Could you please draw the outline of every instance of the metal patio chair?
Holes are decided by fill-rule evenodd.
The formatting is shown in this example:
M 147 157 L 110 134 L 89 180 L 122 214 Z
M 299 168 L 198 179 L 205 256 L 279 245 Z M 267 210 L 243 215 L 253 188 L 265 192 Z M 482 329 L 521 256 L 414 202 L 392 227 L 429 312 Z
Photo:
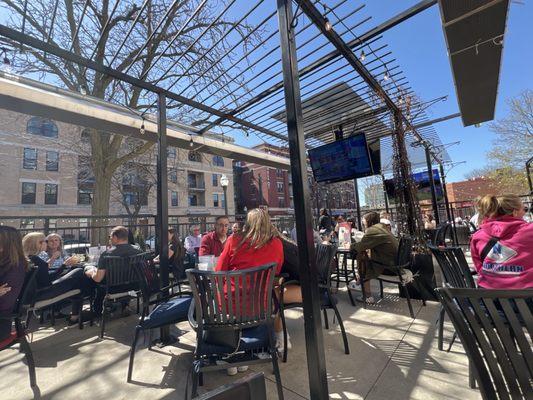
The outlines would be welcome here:
M 319 288 L 321 297 L 321 308 L 324 316 L 325 328 L 329 329 L 327 310 L 332 309 L 339 323 L 344 344 L 345 354 L 349 354 L 349 346 L 342 318 L 337 308 L 336 304 L 338 301 L 336 296 L 331 292 L 331 278 L 336 272 L 332 265 L 335 258 L 337 248 L 333 245 L 325 244 L 319 244 L 316 248 L 316 263 L 319 276 Z M 303 307 L 303 303 L 292 303 L 284 304 L 283 294 L 285 288 L 289 285 L 300 285 L 300 282 L 296 280 L 283 281 L 280 287 L 279 309 L 283 328 L 284 340 L 283 362 L 287 362 L 287 356 L 288 352 L 287 347 L 287 330 L 284 311 L 288 309 Z
M 192 369 L 192 397 L 196 396 L 198 384 L 202 385 L 204 372 L 260 363 L 271 362 L 273 367 L 277 385 L 279 399 L 284 399 L 276 351 L 273 337 L 272 294 L 275 263 L 264 266 L 234 271 L 203 271 L 190 269 L 186 271 L 194 297 L 195 311 L 195 318 L 190 318 L 191 324 L 198 334 Z M 216 364 L 217 359 L 225 361 L 222 365 Z
M 460 338 L 471 365 L 473 374 L 477 381 L 483 399 L 533 399 L 533 351 L 531 345 L 533 337 L 533 289 L 519 290 L 493 290 L 466 288 L 440 288 L 436 291 Z

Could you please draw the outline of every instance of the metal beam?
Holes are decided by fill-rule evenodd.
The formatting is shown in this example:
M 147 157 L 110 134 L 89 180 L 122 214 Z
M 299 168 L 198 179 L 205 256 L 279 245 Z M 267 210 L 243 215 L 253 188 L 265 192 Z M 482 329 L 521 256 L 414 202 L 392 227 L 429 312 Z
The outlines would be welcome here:
M 404 21 L 437 4 L 437 0 L 423 0 L 406 10 L 400 13 L 365 33 L 358 38 L 348 42 L 348 47 L 353 48 L 366 42 L 394 27 Z M 283 81 L 280 81 L 271 87 L 265 90 L 235 109 L 228 113 L 228 115 L 236 115 L 262 100 L 262 99 L 283 88 Z M 298 71 L 300 79 L 325 64 L 342 55 L 338 50 L 334 50 L 311 64 Z M 221 117 L 211 123 L 201 131 L 205 131 L 204 132 L 225 121 L 227 118 Z
M 77 64 L 109 76 L 116 79 L 145 90 L 155 93 L 163 93 L 166 97 L 213 115 L 219 116 L 243 126 L 285 141 L 286 137 L 277 133 L 228 114 L 222 111 L 218 110 L 155 85 L 149 83 L 114 69 L 60 48 L 56 46 L 17 31 L 6 26 L 0 24 L 0 35 L 11 39 L 22 44 L 54 55 L 63 59 Z
M 454 113 L 456 114 L 451 114 L 444 117 L 442 117 L 427 121 L 417 124 L 413 125 L 413 128 L 418 129 L 435 124 L 441 122 L 460 117 L 462 113 Z
M 299 257 L 299 269 L 303 301 L 305 338 L 310 396 L 312 400 L 325 400 L 329 398 L 325 355 L 323 342 L 320 305 L 321 301 L 318 286 L 318 273 L 315 257 L 312 211 L 309 202 L 310 196 L 307 175 L 307 161 L 305 145 L 303 117 L 298 74 L 297 59 L 297 49 L 295 41 L 295 31 L 291 24 L 293 20 L 292 0 L 277 0 L 279 27 L 282 56 L 282 63 L 289 143 L 295 212 L 295 216 Z
M 435 222 L 437 227 L 440 223 L 440 220 L 438 208 L 438 204 L 437 200 L 435 182 L 433 174 L 433 170 L 432 166 L 430 150 L 429 147 L 425 147 L 425 154 L 427 166 L 432 201 L 432 205 Z

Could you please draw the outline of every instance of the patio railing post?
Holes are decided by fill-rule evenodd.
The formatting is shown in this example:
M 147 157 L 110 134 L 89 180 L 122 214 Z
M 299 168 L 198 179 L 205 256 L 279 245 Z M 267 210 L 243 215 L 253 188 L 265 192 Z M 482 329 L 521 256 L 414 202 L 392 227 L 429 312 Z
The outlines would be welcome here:
M 358 231 L 362 231 L 361 213 L 360 202 L 357 178 L 354 178 L 354 196 L 356 204 L 357 221 Z
M 168 238 L 168 192 L 167 169 L 167 142 L 166 131 L 167 127 L 166 110 L 166 98 L 164 93 L 160 92 L 158 95 L 158 145 L 157 168 L 157 217 L 156 221 L 157 250 L 159 255 L 160 265 L 160 282 L 162 287 L 168 286 L 169 282 Z M 162 344 L 170 342 L 171 340 L 168 327 L 161 328 L 160 339 Z
M 307 363 L 310 392 L 310 399 L 328 399 L 328 385 L 323 340 L 320 307 L 320 299 L 317 279 L 318 275 L 315 258 L 312 215 L 309 200 L 309 191 L 307 175 L 307 163 L 303 125 L 303 118 L 300 92 L 294 31 L 291 26 L 293 19 L 292 0 L 277 0 L 277 7 L 282 56 L 285 101 L 287 113 L 287 121 L 291 168 L 297 236 L 297 241 L 299 252 L 299 270 L 303 300 Z

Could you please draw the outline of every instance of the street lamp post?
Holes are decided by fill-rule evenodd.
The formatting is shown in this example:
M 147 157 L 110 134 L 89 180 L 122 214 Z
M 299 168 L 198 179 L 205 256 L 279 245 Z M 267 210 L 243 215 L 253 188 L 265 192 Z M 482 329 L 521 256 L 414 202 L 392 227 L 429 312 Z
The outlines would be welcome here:
M 222 175 L 220 179 L 220 183 L 223 189 L 224 195 L 224 201 L 225 215 L 228 216 L 228 211 L 227 192 L 227 188 L 229 184 L 229 180 L 226 175 Z

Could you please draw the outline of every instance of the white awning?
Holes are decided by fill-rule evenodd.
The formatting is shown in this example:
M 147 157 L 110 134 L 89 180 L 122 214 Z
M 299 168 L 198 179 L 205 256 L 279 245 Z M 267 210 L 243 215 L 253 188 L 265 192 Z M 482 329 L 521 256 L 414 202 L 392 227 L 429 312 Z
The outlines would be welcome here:
M 142 122 L 142 118 L 126 108 L 94 98 L 10 74 L 0 73 L 0 108 L 26 114 L 39 116 L 76 125 L 144 139 L 153 142 L 157 141 L 157 123 L 145 119 L 145 135 L 140 135 L 140 129 Z M 169 146 L 187 149 L 192 149 L 233 159 L 283 169 L 288 169 L 290 165 L 290 159 L 281 157 L 210 138 L 211 135 L 196 135 L 193 127 L 167 120 L 167 137 Z

